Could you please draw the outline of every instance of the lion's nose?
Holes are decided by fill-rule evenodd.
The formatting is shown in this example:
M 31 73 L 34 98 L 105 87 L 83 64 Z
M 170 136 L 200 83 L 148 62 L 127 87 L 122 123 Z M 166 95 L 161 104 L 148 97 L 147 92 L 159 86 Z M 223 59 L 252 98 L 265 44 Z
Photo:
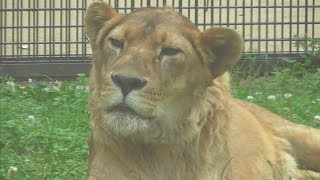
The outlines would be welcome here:
M 111 75 L 111 80 L 112 78 L 113 83 L 121 89 L 123 95 L 125 96 L 130 92 L 133 90 L 138 90 L 143 88 L 147 83 L 147 81 L 146 80 L 135 77 L 125 75 L 121 75 L 115 74 L 116 75 Z

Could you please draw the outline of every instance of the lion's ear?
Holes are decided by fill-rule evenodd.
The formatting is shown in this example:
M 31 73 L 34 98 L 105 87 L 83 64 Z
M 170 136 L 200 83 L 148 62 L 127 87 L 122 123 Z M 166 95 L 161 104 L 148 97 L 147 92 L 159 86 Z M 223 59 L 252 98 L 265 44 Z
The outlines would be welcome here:
M 91 4 L 87 9 L 85 17 L 85 24 L 86 32 L 92 46 L 96 42 L 98 34 L 101 28 L 103 27 L 104 23 L 110 20 L 119 14 L 107 4 L 104 2 L 100 1 L 96 1 Z
M 218 28 L 211 28 L 201 33 L 200 39 L 201 43 L 205 49 L 206 52 L 209 56 L 209 60 L 208 64 L 210 69 L 212 73 L 215 77 L 220 75 L 227 71 L 239 61 L 243 48 L 243 41 L 239 34 L 233 30 L 226 28 L 216 27 Z

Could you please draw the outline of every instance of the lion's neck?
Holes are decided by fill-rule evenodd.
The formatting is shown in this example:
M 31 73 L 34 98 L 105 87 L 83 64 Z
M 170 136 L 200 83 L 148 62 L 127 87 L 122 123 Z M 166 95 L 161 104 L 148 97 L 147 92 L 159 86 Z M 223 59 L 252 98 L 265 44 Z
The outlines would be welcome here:
M 151 177 L 154 179 L 195 179 L 209 177 L 219 176 L 223 168 L 220 164 L 220 160 L 227 161 L 228 155 L 224 144 L 217 144 L 212 142 L 215 137 L 210 130 L 205 127 L 199 136 L 189 143 L 176 145 L 162 144 L 155 145 L 151 144 L 135 143 L 130 140 L 120 139 L 116 139 L 110 135 L 105 137 L 94 137 L 94 142 L 95 150 L 100 150 L 95 152 L 95 156 L 97 159 L 93 160 L 92 168 L 93 170 L 95 166 L 108 167 L 108 169 L 100 170 L 106 173 L 105 177 L 119 176 L 119 179 L 150 179 Z M 218 170 L 215 173 L 212 169 Z M 108 166 L 102 165 L 103 164 L 108 164 Z

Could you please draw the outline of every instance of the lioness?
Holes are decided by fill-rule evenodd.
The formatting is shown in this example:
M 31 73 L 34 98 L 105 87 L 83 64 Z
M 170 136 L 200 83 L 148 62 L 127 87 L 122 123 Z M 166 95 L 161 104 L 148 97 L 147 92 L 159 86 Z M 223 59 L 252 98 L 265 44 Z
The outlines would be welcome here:
M 89 141 L 89 179 L 136 180 L 209 180 L 228 179 L 251 180 L 299 178 L 311 174 L 318 177 L 320 170 L 320 131 L 291 123 L 258 106 L 231 97 L 228 83 L 229 79 L 227 71 L 238 62 L 244 44 L 238 33 L 228 28 L 211 28 L 201 33 L 192 22 L 170 8 L 143 8 L 126 15 L 119 14 L 104 2 L 95 2 L 88 7 L 85 19 L 87 33 L 93 53 L 93 59 L 90 80 L 89 104 L 92 123 L 92 131 Z M 302 168 L 316 172 L 300 170 Z

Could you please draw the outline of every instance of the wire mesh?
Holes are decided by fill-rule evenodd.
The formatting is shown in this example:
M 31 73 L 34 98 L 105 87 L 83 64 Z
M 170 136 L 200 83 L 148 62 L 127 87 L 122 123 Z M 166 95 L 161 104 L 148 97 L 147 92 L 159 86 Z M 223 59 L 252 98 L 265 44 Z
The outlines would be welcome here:
M 289 56 L 294 54 L 303 53 L 307 50 L 312 52 L 315 48 L 307 49 L 299 45 L 299 42 L 306 41 L 306 37 L 313 39 L 320 39 L 320 0 L 263 0 L 259 1 L 249 0 L 154 0 L 107 0 L 106 2 L 122 13 L 128 13 L 137 8 L 144 7 L 155 6 L 159 7 L 166 6 L 172 6 L 179 12 L 185 15 L 198 26 L 200 30 L 204 30 L 212 26 L 223 26 L 235 29 L 244 37 L 245 43 L 245 54 L 259 54 Z M 58 63 L 88 63 L 91 52 L 84 30 L 84 20 L 83 18 L 86 7 L 94 0 L 0 0 L 0 15 L 1 19 L 0 34 L 0 54 L 1 64 L 28 64 L 47 63 L 51 64 Z

